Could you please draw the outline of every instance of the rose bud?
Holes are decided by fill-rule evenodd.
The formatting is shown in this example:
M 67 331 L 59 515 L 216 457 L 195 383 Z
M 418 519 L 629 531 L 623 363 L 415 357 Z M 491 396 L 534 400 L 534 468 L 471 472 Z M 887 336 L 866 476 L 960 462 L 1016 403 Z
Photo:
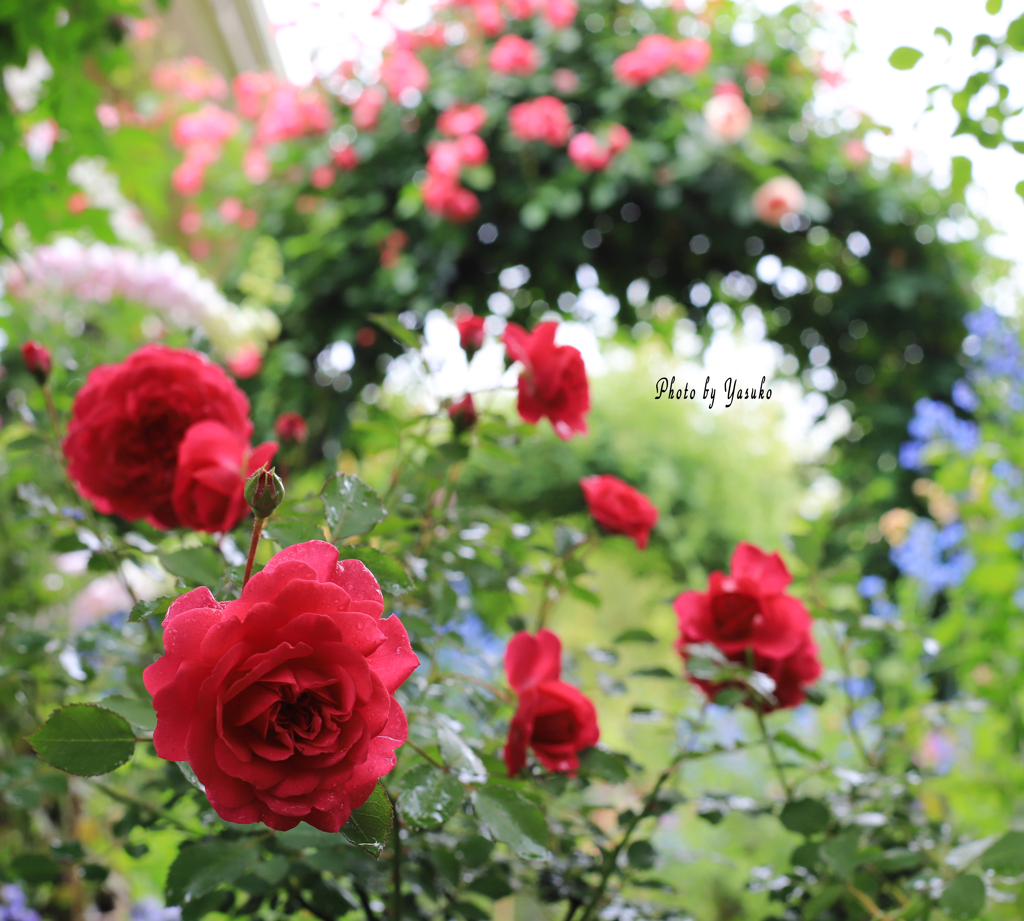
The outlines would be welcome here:
M 657 522 L 659 512 L 646 496 L 616 477 L 609 474 L 582 478 L 580 484 L 590 513 L 601 528 L 610 533 L 623 534 L 633 539 L 640 550 L 646 548 L 651 530 Z
M 51 354 L 49 350 L 39 342 L 30 340 L 21 345 L 21 353 L 26 368 L 36 379 L 40 385 L 45 384 L 51 372 L 52 367 Z
M 478 415 L 471 394 L 467 394 L 459 401 L 450 405 L 448 412 L 453 423 L 456 434 L 460 434 L 474 426 L 478 419 Z
M 474 354 L 482 347 L 485 335 L 484 329 L 485 319 L 477 316 L 469 315 L 458 318 L 456 322 L 460 337 L 460 345 L 467 352 L 467 357 L 471 359 Z
M 301 414 L 296 412 L 286 412 L 279 415 L 274 426 L 275 432 L 282 442 L 294 442 L 304 445 L 308 436 L 308 429 L 307 422 Z
M 596 711 L 590 699 L 576 688 L 560 680 L 561 641 L 552 631 L 541 629 L 535 636 L 523 631 L 516 634 L 507 645 L 504 662 L 509 683 L 518 696 L 518 706 L 511 722 L 504 757 L 509 776 L 514 776 L 526 765 L 526 748 L 531 748 L 544 766 L 554 772 L 575 772 L 579 767 L 579 752 L 596 744 L 599 738 Z
M 268 468 L 265 464 L 261 469 L 257 470 L 249 476 L 245 483 L 244 494 L 245 499 L 252 510 L 256 518 L 266 519 L 279 507 L 285 496 L 284 484 L 276 472 L 275 468 Z

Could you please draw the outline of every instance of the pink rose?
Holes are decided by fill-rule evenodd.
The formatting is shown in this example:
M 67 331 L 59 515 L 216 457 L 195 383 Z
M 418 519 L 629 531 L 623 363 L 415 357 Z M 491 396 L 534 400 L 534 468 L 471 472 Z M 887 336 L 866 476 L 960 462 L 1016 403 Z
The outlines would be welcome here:
M 709 99 L 703 109 L 703 115 L 710 135 L 717 140 L 733 143 L 747 135 L 752 123 L 752 113 L 740 95 L 730 92 L 721 92 Z
M 537 48 L 532 42 L 513 34 L 508 34 L 501 37 L 492 49 L 489 56 L 490 67 L 497 72 L 524 77 L 532 75 L 537 69 L 539 65 L 539 53 Z
M 463 165 L 472 167 L 481 165 L 487 162 L 489 155 L 488 149 L 482 138 L 475 134 L 468 134 L 459 137 L 456 143 L 459 157 Z
M 377 127 L 380 114 L 384 107 L 387 97 L 385 92 L 381 87 L 373 86 L 364 90 L 351 108 L 351 121 L 354 127 L 361 131 L 370 131 Z
M 612 158 L 612 154 L 609 148 L 604 145 L 592 134 L 588 132 L 580 132 L 573 136 L 568 143 L 568 153 L 569 157 L 575 165 L 585 172 L 591 172 L 605 170 Z
M 544 15 L 552 26 L 556 29 L 568 28 L 575 21 L 578 11 L 578 5 L 576 0 L 547 0 L 544 9 Z
M 542 96 L 535 99 L 513 105 L 508 112 L 509 127 L 515 137 L 525 141 L 542 141 L 553 147 L 560 147 L 566 144 L 572 129 L 572 124 L 566 105 L 554 96 Z
M 436 125 L 438 132 L 449 137 L 477 134 L 487 120 L 487 111 L 482 105 L 457 103 L 445 109 L 439 116 Z
M 789 176 L 778 176 L 769 180 L 756 190 L 752 199 L 752 204 L 755 215 L 760 221 L 778 227 L 786 214 L 802 212 L 806 203 L 805 195 L 800 185 Z
M 430 85 L 430 74 L 426 67 L 413 52 L 406 50 L 395 50 L 385 58 L 380 71 L 380 80 L 392 99 L 398 101 L 403 89 L 412 88 L 422 93 Z
M 676 43 L 675 65 L 682 73 L 693 74 L 703 71 L 707 66 L 710 60 L 712 52 L 711 46 L 706 40 L 697 38 L 687 38 Z

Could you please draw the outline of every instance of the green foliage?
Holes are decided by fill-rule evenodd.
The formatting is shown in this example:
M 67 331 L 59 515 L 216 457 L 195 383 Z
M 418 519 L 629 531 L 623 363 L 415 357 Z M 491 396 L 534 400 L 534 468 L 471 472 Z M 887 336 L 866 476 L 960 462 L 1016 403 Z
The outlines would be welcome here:
M 73 774 L 88 776 L 108 773 L 131 759 L 135 745 L 135 735 L 127 720 L 114 710 L 87 704 L 71 704 L 52 713 L 43 726 L 29 738 L 38 755 L 52 765 Z
M 353 844 L 375 857 L 379 856 L 386 844 L 393 821 L 393 812 L 391 802 L 384 788 L 378 783 L 365 803 L 353 810 L 350 818 L 341 831 L 344 836 Z
M 338 474 L 327 482 L 320 494 L 332 540 L 337 541 L 368 532 L 387 515 L 377 493 L 356 476 Z
M 442 825 L 455 814 L 463 802 L 464 794 L 463 786 L 457 778 L 429 764 L 424 763 L 413 767 L 401 780 L 401 796 L 399 802 L 403 822 L 411 828 L 432 828 Z
M 476 791 L 473 800 L 474 809 L 493 836 L 520 857 L 527 859 L 541 859 L 547 855 L 547 828 L 543 812 L 511 786 L 503 784 L 490 784 Z
M 913 68 L 923 55 L 923 53 L 917 49 L 907 46 L 903 46 L 898 48 L 890 55 L 889 62 L 892 67 L 898 70 L 908 70 Z

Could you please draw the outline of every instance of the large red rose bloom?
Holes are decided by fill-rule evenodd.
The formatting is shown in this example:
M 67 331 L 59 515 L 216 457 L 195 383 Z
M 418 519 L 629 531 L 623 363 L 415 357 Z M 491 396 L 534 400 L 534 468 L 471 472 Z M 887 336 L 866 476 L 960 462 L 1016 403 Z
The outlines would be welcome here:
M 383 600 L 377 581 L 360 561 L 338 561 L 338 549 L 323 541 L 312 541 L 281 550 L 245 587 L 239 600 L 220 604 L 206 588 L 195 589 L 173 602 L 164 621 L 165 655 L 144 670 L 144 684 L 153 697 L 158 720 L 153 740 L 160 758 L 189 762 L 216 812 L 225 820 L 245 824 L 259 822 L 284 831 L 304 821 L 324 831 L 337 832 L 395 764 L 394 751 L 408 739 L 406 716 L 392 694 L 420 664 L 398 616 L 381 619 Z
M 561 662 L 561 642 L 553 632 L 541 628 L 535 636 L 524 631 L 516 634 L 509 643 L 505 655 L 505 666 L 509 683 L 519 696 L 518 708 L 512 719 L 504 756 L 509 776 L 514 776 L 525 766 L 527 749 L 531 748 L 544 766 L 554 772 L 573 772 L 579 769 L 579 752 L 598 743 L 599 733 L 595 708 L 590 700 L 576 688 L 560 680 Z
M 590 407 L 589 387 L 583 360 L 579 351 L 571 346 L 558 346 L 553 343 L 558 323 L 546 322 L 537 325 L 530 334 L 515 323 L 509 323 L 504 330 L 503 340 L 511 360 L 523 362 L 524 368 L 518 382 L 518 412 L 527 423 L 537 423 L 543 416 L 550 420 L 556 434 L 565 441 L 575 433 L 586 433 L 587 428 L 584 416 Z
M 774 692 L 775 704 L 763 704 L 761 710 L 766 713 L 779 709 L 792 708 L 800 705 L 806 698 L 806 689 L 820 677 L 822 670 L 816 645 L 808 633 L 795 651 L 782 658 L 754 656 L 753 669 L 767 675 L 775 682 Z M 689 680 L 706 694 L 709 700 L 713 701 L 720 690 L 729 686 L 729 682 L 713 682 L 691 676 Z M 740 664 L 748 664 L 745 655 L 733 655 L 731 659 Z M 685 660 L 687 655 L 681 644 L 676 644 Z M 749 698 L 745 702 L 750 707 L 751 702 Z
M 783 593 L 792 579 L 778 553 L 769 555 L 752 545 L 740 542 L 731 559 L 731 572 L 727 575 L 717 571 L 710 574 L 707 592 L 686 591 L 679 595 L 674 602 L 680 629 L 680 644 L 712 643 L 728 655 L 743 653 L 748 648 L 758 655 L 773 658 L 783 658 L 794 652 L 803 642 L 810 629 L 811 617 L 801 601 Z
M 248 399 L 226 373 L 198 352 L 149 344 L 118 364 L 102 365 L 91 371 L 75 398 L 63 449 L 68 462 L 68 472 L 78 491 L 103 514 L 116 514 L 130 520 L 143 518 L 156 527 L 164 529 L 181 525 L 172 498 L 179 447 L 191 425 L 204 420 L 219 421 L 237 438 L 248 444 L 252 434 Z
M 602 528 L 610 533 L 623 534 L 632 538 L 640 550 L 647 546 L 650 532 L 658 520 L 658 510 L 645 495 L 616 477 L 608 474 L 581 478 L 580 485 L 591 515 Z

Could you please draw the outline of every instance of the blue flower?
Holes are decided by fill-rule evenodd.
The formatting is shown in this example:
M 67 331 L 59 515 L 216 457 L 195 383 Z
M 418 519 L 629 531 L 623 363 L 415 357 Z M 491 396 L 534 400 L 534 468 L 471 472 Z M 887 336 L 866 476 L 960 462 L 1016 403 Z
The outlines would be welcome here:
M 887 598 L 876 598 L 872 601 L 871 608 L 872 615 L 886 621 L 893 621 L 899 618 L 899 607 Z
M 869 575 L 862 578 L 857 586 L 857 590 L 860 595 L 865 598 L 874 598 L 885 593 L 886 585 L 885 581 L 882 577 L 875 575 Z
M 925 596 L 929 596 L 962 583 L 974 567 L 973 555 L 960 547 L 967 533 L 961 523 L 953 523 L 940 530 L 932 520 L 921 518 L 914 522 L 905 541 L 890 551 L 890 558 L 903 575 L 919 580 Z
M 1005 481 L 1011 486 L 1018 487 L 1024 484 L 1024 473 L 1015 465 L 1006 459 L 1002 459 L 995 462 L 992 466 L 992 473 L 1000 479 Z
M 980 401 L 977 395 L 966 380 L 960 379 L 953 384 L 952 391 L 952 402 L 959 408 L 964 411 L 973 413 L 980 406 Z
M 912 470 L 920 470 L 924 468 L 923 453 L 925 446 L 923 443 L 915 441 L 909 441 L 901 444 L 899 451 L 899 464 L 903 469 Z
M 875 685 L 871 679 L 858 677 L 850 677 L 841 682 L 847 694 L 853 699 L 858 699 L 867 697 L 874 693 Z

